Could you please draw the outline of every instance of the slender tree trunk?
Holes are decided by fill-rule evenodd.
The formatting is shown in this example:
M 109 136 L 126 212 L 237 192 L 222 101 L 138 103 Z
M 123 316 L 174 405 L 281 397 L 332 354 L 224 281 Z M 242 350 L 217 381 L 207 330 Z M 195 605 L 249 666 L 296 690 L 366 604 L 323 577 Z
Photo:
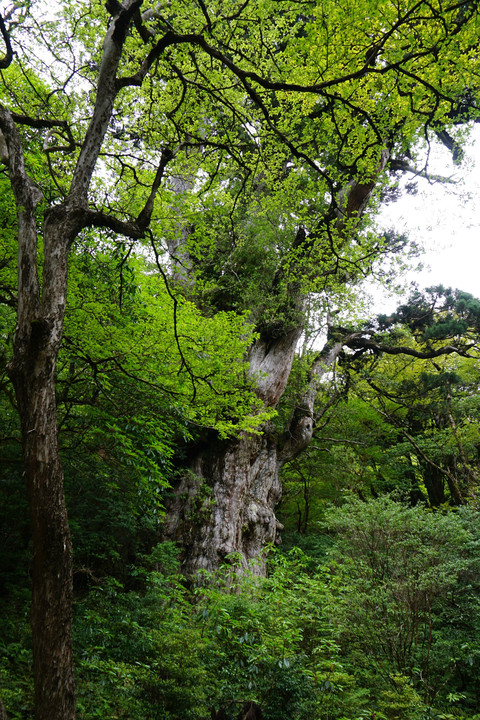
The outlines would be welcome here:
M 38 276 L 36 207 L 43 197 L 26 172 L 20 137 L 9 112 L 0 107 L 0 127 L 6 143 L 10 178 L 17 205 L 18 231 L 18 289 L 17 318 L 12 359 L 7 369 L 15 390 L 21 427 L 24 468 L 30 511 L 33 556 L 31 620 L 34 664 L 35 720 L 73 720 L 75 713 L 71 620 L 72 608 L 72 551 L 64 497 L 63 474 L 59 455 L 55 392 L 55 368 L 62 335 L 67 289 L 67 258 L 71 243 L 79 229 L 77 209 L 58 205 L 45 218 L 43 229 L 44 252 L 42 286 Z
M 445 503 L 445 474 L 440 470 L 425 463 L 424 462 L 423 471 L 424 482 L 427 492 L 429 501 L 432 507 L 438 507 Z
M 15 386 L 19 412 L 21 418 L 25 472 L 30 511 L 33 556 L 32 563 L 32 594 L 31 617 L 34 666 L 35 710 L 36 720 L 68 720 L 75 717 L 75 700 L 72 647 L 72 551 L 63 486 L 63 474 L 59 456 L 54 381 L 52 364 L 40 352 L 37 358 L 33 347 L 24 367 L 14 367 L 11 374 Z
M 19 305 L 13 357 L 9 367 L 9 374 L 15 389 L 21 426 L 25 478 L 29 503 L 32 540 L 32 595 L 31 618 L 34 666 L 35 720 L 72 720 L 75 716 L 75 692 L 73 670 L 72 630 L 72 550 L 64 492 L 63 473 L 59 452 L 55 383 L 56 361 L 61 341 L 65 307 L 67 280 L 67 258 L 71 240 L 76 231 L 73 213 L 66 213 L 60 208 L 47 217 L 44 226 L 44 253 L 43 286 L 40 292 L 36 268 L 36 253 L 33 232 L 33 217 L 29 226 L 19 222 Z
M 0 720 L 8 720 L 8 718 L 6 710 L 1 698 L 0 699 Z
M 11 113 L 0 105 L 1 161 L 7 165 L 11 185 L 16 201 L 18 224 L 18 304 L 13 356 L 8 371 L 15 389 L 21 426 L 25 474 L 30 510 L 33 555 L 31 620 L 34 666 L 35 720 L 75 720 L 75 691 L 72 643 L 72 549 L 64 493 L 64 481 L 59 449 L 55 391 L 55 368 L 62 337 L 67 291 L 67 261 L 72 242 L 84 226 L 98 222 L 102 225 L 111 222 L 104 217 L 87 220 L 89 187 L 119 86 L 115 78 L 131 19 L 142 3 L 137 0 L 126 0 L 114 7 L 115 15 L 106 34 L 94 111 L 73 174 L 68 199 L 52 207 L 46 212 L 42 230 L 44 253 L 41 284 L 38 275 L 38 242 L 36 208 L 43 197 L 26 170 L 21 138 Z M 154 196 L 163 175 L 163 158 L 146 204 L 139 216 L 142 228 L 148 224 Z M 142 231 L 136 223 L 122 226 L 121 230 L 139 237 Z

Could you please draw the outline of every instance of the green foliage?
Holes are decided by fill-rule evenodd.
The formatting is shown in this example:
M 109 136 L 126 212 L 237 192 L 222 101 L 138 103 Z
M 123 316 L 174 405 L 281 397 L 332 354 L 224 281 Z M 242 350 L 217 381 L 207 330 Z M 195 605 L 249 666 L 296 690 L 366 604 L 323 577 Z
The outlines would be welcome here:
M 0 607 L 2 611 L 2 626 L 0 636 L 0 683 L 2 699 L 8 711 L 8 717 L 17 720 L 23 720 L 32 716 L 33 708 L 33 692 L 32 653 L 28 613 L 28 607 L 30 600 L 30 595 L 28 591 L 20 591 L 10 594 L 10 601 L 8 605 L 3 603 L 0 594 Z
M 189 302 L 170 295 L 162 278 L 142 259 L 106 242 L 101 251 L 88 236 L 72 256 L 68 306 L 63 343 L 57 366 L 57 399 L 61 446 L 76 565 L 76 581 L 82 586 L 97 574 L 116 572 L 124 580 L 127 565 L 151 544 L 162 516 L 164 495 L 172 476 L 172 453 L 188 441 L 199 426 L 212 426 L 224 437 L 245 428 L 253 431 L 269 416 L 253 392 L 251 382 L 246 378 L 243 354 L 253 337 L 252 326 L 245 323 L 244 317 L 225 312 L 206 318 Z M 0 567 L 0 583 L 3 588 L 26 576 L 28 561 L 28 516 L 21 465 L 19 425 L 12 391 L 6 372 L 14 323 L 14 309 L 0 304 L 0 332 L 4 340 L 4 351 L 0 356 L 0 400 L 2 464 L 0 475 L 0 495 L 3 511 L 0 522 L 4 550 Z M 6 300 L 12 292 L 15 264 L 7 244 L 3 272 Z
M 305 555 L 300 549 L 270 552 L 268 578 L 257 577 L 255 569 L 239 575 L 235 556 L 215 575 L 200 574 L 194 583 L 186 583 L 179 573 L 178 552 L 173 543 L 161 543 L 144 555 L 138 555 L 123 583 L 111 576 L 100 576 L 76 603 L 75 614 L 79 718 L 158 718 L 204 720 L 214 711 L 223 711 L 227 720 L 235 720 L 245 701 L 257 701 L 266 720 L 368 719 L 409 720 L 460 718 L 471 720 L 475 715 L 480 676 L 479 596 L 480 584 L 480 524 L 477 511 L 464 508 L 443 515 L 405 506 L 385 498 L 365 503 L 354 499 L 328 514 L 328 527 L 337 544 L 326 552 L 317 541 L 317 557 Z M 5 605 L 0 668 L 3 695 L 13 720 L 27 718 L 31 712 L 31 659 L 27 636 L 26 597 L 19 596 L 14 604 Z
M 58 414 L 75 552 L 78 598 L 76 618 L 80 717 L 205 718 L 213 706 L 236 716 L 239 702 L 257 698 L 269 720 L 373 716 L 415 718 L 432 702 L 444 713 L 452 703 L 474 711 L 478 680 L 476 515 L 432 516 L 387 506 L 348 506 L 357 528 L 344 544 L 344 560 L 319 570 L 299 552 L 272 560 L 268 580 L 225 570 L 191 595 L 179 577 L 172 547 L 154 545 L 174 452 L 190 439 L 198 426 L 212 428 L 224 439 L 242 431 L 256 432 L 274 413 L 259 402 L 244 357 L 259 331 L 272 340 L 305 324 L 304 301 L 312 292 L 341 296 L 389 250 L 389 240 L 369 231 L 367 220 L 348 210 L 348 189 L 387 184 L 380 165 L 387 146 L 399 164 L 421 153 L 423 144 L 442 134 L 457 152 L 464 130 L 457 124 L 478 120 L 478 9 L 475 3 L 336 1 L 303 6 L 297 2 L 216 0 L 206 4 L 182 0 L 172 6 L 143 3 L 148 41 L 133 26 L 125 41 L 112 116 L 105 118 L 106 136 L 99 138 L 97 173 L 83 211 L 90 221 L 127 230 L 157 187 L 148 249 L 133 231 L 138 249 L 108 233 L 84 233 L 71 254 L 69 295 L 63 345 L 57 366 Z M 0 100 L 22 124 L 26 106 L 32 117 L 21 128 L 27 172 L 45 195 L 38 212 L 38 233 L 46 227 L 40 212 L 68 195 L 73 171 L 91 118 L 94 99 L 106 89 L 95 86 L 108 10 L 97 0 L 82 6 L 67 0 L 56 23 L 28 16 L 34 4 L 12 8 L 12 32 L 21 51 L 1 75 Z M 401 410 L 392 395 L 397 369 L 384 363 L 376 370 L 387 379 L 387 393 L 372 412 L 371 386 L 364 384 L 353 404 L 354 420 L 339 410 L 335 442 L 305 471 L 291 469 L 291 487 L 303 484 L 310 499 L 319 466 L 324 486 L 317 496 L 337 499 L 346 485 L 375 492 L 394 483 L 407 463 L 417 485 L 427 486 L 425 455 L 456 480 L 440 445 L 470 473 L 476 458 L 476 405 L 461 391 L 462 369 L 446 367 L 441 381 L 422 365 L 395 387 L 403 398 L 417 386 L 434 400 Z M 5 369 L 13 330 L 15 252 L 12 198 L 2 178 L 0 285 L 0 419 L 5 462 L 0 476 L 2 559 L 2 604 L 8 617 L 2 642 L 1 679 L 11 717 L 30 715 L 30 650 L 24 634 L 25 604 L 17 585 L 26 578 L 27 532 L 18 447 L 19 430 Z M 396 318 L 410 328 L 412 338 L 431 346 L 441 339 L 478 332 L 479 304 L 468 295 L 441 291 L 440 318 L 432 322 L 423 298 Z M 416 457 L 378 408 L 421 434 Z M 374 526 L 366 508 L 377 513 L 378 544 L 361 545 L 362 529 Z M 316 505 L 297 522 L 303 533 L 322 514 Z M 476 485 L 466 481 L 448 488 L 455 503 Z M 179 256 L 165 261 L 161 253 L 182 239 Z M 183 264 L 184 277 L 176 284 L 167 278 Z M 135 77 L 148 55 L 148 71 L 138 84 Z M 79 207 L 84 200 L 70 197 L 66 207 Z M 356 424 L 355 436 L 338 433 Z M 29 25 L 15 24 L 21 11 Z M 42 267 L 41 237 L 37 261 Z
M 206 317 L 192 304 L 179 295 L 174 296 L 156 270 L 129 251 L 116 256 L 116 249 L 99 252 L 90 241 L 85 243 L 74 258 L 70 281 L 70 308 L 65 325 L 65 353 L 62 358 L 67 373 L 59 376 L 59 385 L 70 383 L 88 395 L 102 398 L 107 409 L 115 405 L 112 395 L 115 387 L 124 388 L 123 393 L 133 406 L 128 415 L 137 426 L 141 408 L 152 407 L 156 401 L 171 407 L 166 416 L 173 412 L 184 416 L 184 420 L 216 428 L 223 437 L 244 428 L 253 430 L 269 416 L 258 401 L 245 375 L 243 356 L 254 336 L 252 326 L 246 323 L 244 316 L 220 311 L 212 317 Z M 123 437 L 126 444 L 124 452 L 132 454 L 139 443 L 127 440 L 128 434 L 113 426 L 112 431 Z M 162 426 L 159 426 L 158 446 L 151 438 L 154 452 L 162 453 Z
M 198 590 L 199 615 L 207 635 L 214 638 L 208 660 L 220 680 L 217 705 L 227 711 L 227 717 L 235 718 L 238 711 L 238 702 L 255 699 L 261 706 L 267 719 L 290 717 L 313 718 L 318 704 L 318 695 L 313 672 L 307 662 L 311 628 L 317 625 L 321 614 L 314 586 L 304 572 L 305 562 L 302 552 L 298 551 L 292 555 L 292 563 L 279 557 L 273 560 L 269 577 L 267 581 L 250 574 L 237 576 L 234 569 L 226 568 L 225 573 Z
M 479 416 L 477 355 L 478 331 L 476 316 L 479 301 L 463 292 L 433 288 L 423 295 L 414 294 L 410 302 L 388 317 L 382 316 L 367 326 L 371 345 L 346 350 L 340 357 L 331 381 L 322 383 L 317 395 L 316 407 L 322 420 L 315 432 L 315 440 L 302 454 L 283 468 L 284 495 L 281 508 L 282 522 L 300 532 L 311 532 L 315 522 L 322 519 L 325 500 L 340 502 L 345 491 L 355 492 L 360 498 L 377 497 L 380 493 L 393 492 L 412 503 L 422 502 L 437 507 L 475 502 L 478 486 L 478 438 Z M 286 417 L 305 386 L 305 372 L 299 362 L 279 410 L 278 421 Z M 451 344 L 458 346 L 458 353 L 443 354 L 443 349 Z M 428 354 L 441 350 L 437 357 L 428 358 Z
M 169 718 L 173 719 L 205 717 L 207 713 L 206 704 L 211 681 L 203 662 L 206 641 L 192 622 L 193 610 L 187 599 L 187 594 L 178 571 L 175 548 L 168 544 L 156 547 L 144 560 L 144 564 L 131 569 L 143 590 L 125 592 L 121 585 L 112 578 L 98 586 L 77 608 L 75 629 L 79 654 L 79 667 L 80 689 L 78 707 L 79 717 Z
M 402 704 L 408 696 L 420 698 L 425 705 L 445 710 L 460 689 L 466 691 L 462 699 L 466 711 L 475 706 L 475 693 L 479 680 L 475 658 L 480 650 L 478 630 L 480 568 L 478 550 L 480 541 L 478 512 L 466 508 L 444 515 L 427 512 L 419 507 L 410 508 L 385 498 L 365 503 L 352 499 L 343 508 L 330 512 L 329 523 L 340 535 L 330 566 L 345 586 L 335 605 L 338 638 L 347 662 L 354 664 L 356 679 L 376 689 L 377 698 Z M 387 689 L 393 683 L 394 693 Z
M 236 574 L 235 559 L 214 577 L 200 576 L 192 594 L 186 588 L 178 570 L 174 545 L 164 543 L 156 547 L 132 572 L 141 584 L 141 590 L 126 592 L 113 578 L 96 588 L 76 607 L 76 642 L 80 652 L 79 685 L 79 717 L 141 717 L 181 719 L 207 717 L 212 709 L 223 710 L 228 718 L 235 719 L 245 701 L 258 700 L 267 720 L 280 720 L 292 717 L 308 720 L 316 718 L 322 692 L 315 670 L 318 663 L 312 658 L 313 651 L 323 639 L 315 633 L 325 622 L 319 602 L 322 585 L 306 573 L 306 559 L 300 551 L 292 552 L 289 558 L 273 557 L 269 580 L 248 573 L 240 577 Z M 332 634 L 326 629 L 321 634 L 327 638 Z
M 478 335 L 480 327 L 480 301 L 470 294 L 459 290 L 439 286 L 428 288 L 424 294 L 417 290 L 410 298 L 408 304 L 402 305 L 391 317 L 379 316 L 379 324 L 382 329 L 397 324 L 401 325 L 409 329 L 417 341 L 424 342 L 449 339 L 462 336 L 467 340 Z

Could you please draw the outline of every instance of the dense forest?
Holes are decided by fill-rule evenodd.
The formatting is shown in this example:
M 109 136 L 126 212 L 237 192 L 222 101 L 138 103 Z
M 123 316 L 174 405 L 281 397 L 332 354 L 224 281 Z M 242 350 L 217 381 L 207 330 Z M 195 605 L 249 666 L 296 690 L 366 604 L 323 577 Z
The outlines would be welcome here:
M 402 273 L 422 250 L 395 229 L 379 229 L 378 209 L 423 181 L 450 181 L 431 174 L 430 157 L 440 145 L 461 165 L 469 132 L 480 119 L 480 9 L 477 0 L 171 0 L 159 4 L 142 0 L 60 0 L 53 8 L 41 0 L 13 1 L 0 9 L 0 589 L 0 720 L 114 720 L 428 720 L 480 719 L 480 518 L 478 507 L 480 460 L 480 300 L 459 289 L 440 286 L 401 292 Z M 398 290 L 397 311 L 372 316 L 364 288 L 374 283 Z

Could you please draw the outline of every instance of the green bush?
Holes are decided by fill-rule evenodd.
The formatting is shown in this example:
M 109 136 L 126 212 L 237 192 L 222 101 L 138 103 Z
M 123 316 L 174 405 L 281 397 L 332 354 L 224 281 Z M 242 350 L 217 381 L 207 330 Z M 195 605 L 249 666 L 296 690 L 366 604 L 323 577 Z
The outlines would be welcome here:
M 337 575 L 341 589 L 332 599 L 331 611 L 345 664 L 353 669 L 358 683 L 371 689 L 371 698 L 387 719 L 416 717 L 418 702 L 446 713 L 456 707 L 470 716 L 477 708 L 480 679 L 480 517 L 475 510 L 463 508 L 445 514 L 433 513 L 419 506 L 412 508 L 383 497 L 367 503 L 352 499 L 343 508 L 330 512 L 329 524 L 338 534 L 338 542 L 330 564 L 331 571 Z M 410 711 L 405 704 L 408 695 L 411 699 Z

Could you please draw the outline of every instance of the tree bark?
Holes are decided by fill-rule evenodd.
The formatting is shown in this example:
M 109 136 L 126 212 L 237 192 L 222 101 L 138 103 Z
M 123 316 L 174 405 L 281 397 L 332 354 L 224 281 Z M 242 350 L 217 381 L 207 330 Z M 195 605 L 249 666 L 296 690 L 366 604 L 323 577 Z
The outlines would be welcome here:
M 18 301 L 13 356 L 7 370 L 15 390 L 21 427 L 25 478 L 29 502 L 32 540 L 32 595 L 31 618 L 34 674 L 35 720 L 75 720 L 75 690 L 72 641 L 72 549 L 64 491 L 64 480 L 59 448 L 55 390 L 56 363 L 62 337 L 66 304 L 68 257 L 73 241 L 83 227 L 90 225 L 113 226 L 119 231 L 139 238 L 150 219 L 152 202 L 168 159 L 163 156 L 147 202 L 139 217 L 142 222 L 124 223 L 88 210 L 88 193 L 93 173 L 110 119 L 115 98 L 119 90 L 116 75 L 129 25 L 141 0 L 127 0 L 116 11 L 105 38 L 94 111 L 73 174 L 69 194 L 65 202 L 52 206 L 45 214 L 42 233 L 44 249 L 42 283 L 38 274 L 38 241 L 36 209 L 43 196 L 26 171 L 21 139 L 11 113 L 0 105 L 1 161 L 7 165 L 17 209 L 18 227 Z
M 308 385 L 283 433 L 274 432 L 271 423 L 264 427 L 261 435 L 243 434 L 237 439 L 222 442 L 210 436 L 194 452 L 188 468 L 175 492 L 174 500 L 168 505 L 165 524 L 165 536 L 178 542 L 183 551 L 183 571 L 190 576 L 200 569 L 215 570 L 229 554 L 236 553 L 242 567 L 251 566 L 254 573 L 261 575 L 265 572 L 265 550 L 269 545 L 281 543 L 279 531 L 283 528 L 275 516 L 275 508 L 281 498 L 280 470 L 283 464 L 297 455 L 311 440 L 315 427 L 314 404 L 318 379 L 335 361 L 343 346 L 343 342 L 329 342 L 313 361 Z M 299 326 L 270 344 L 265 338 L 259 340 L 250 351 L 250 369 L 258 379 L 258 393 L 269 407 L 275 407 L 283 394 L 291 371 L 296 346 L 301 334 Z
M 445 474 L 440 470 L 426 463 L 422 463 L 423 467 L 422 470 L 423 478 L 429 501 L 431 506 L 435 508 L 439 507 L 446 501 L 445 492 Z
M 41 288 L 37 268 L 37 235 L 35 209 L 42 196 L 25 171 L 21 141 L 9 112 L 0 107 L 0 126 L 8 148 L 9 175 L 17 206 L 18 226 L 18 304 L 13 356 L 7 370 L 15 390 L 21 427 L 25 478 L 29 501 L 33 552 L 31 621 L 34 663 L 35 702 L 37 720 L 69 720 L 75 717 L 75 704 L 71 623 L 72 605 L 72 553 L 63 486 L 63 474 L 59 455 L 55 392 L 55 365 L 61 341 L 66 299 L 68 250 L 77 230 L 76 214 L 58 206 L 44 221 L 44 258 L 43 283 Z
M 200 569 L 215 570 L 230 553 L 238 553 L 244 568 L 252 559 L 258 559 L 253 571 L 262 575 L 264 571 L 263 552 L 266 546 L 279 541 L 278 532 L 280 526 L 275 517 L 274 509 L 281 497 L 279 445 L 271 426 L 267 426 L 261 435 L 243 433 L 239 438 L 223 442 L 210 435 L 194 453 L 189 467 L 175 492 L 174 501 L 168 506 L 165 527 L 166 536 L 176 540 L 183 548 L 183 569 L 189 575 Z M 296 345 L 301 333 L 301 328 L 294 328 L 274 343 L 262 337 L 251 348 L 249 357 L 250 371 L 258 380 L 257 392 L 269 407 L 274 407 L 284 392 L 293 361 Z
M 32 594 L 31 617 L 34 666 L 35 710 L 36 720 L 69 719 L 75 718 L 75 690 L 73 672 L 72 631 L 72 551 L 63 486 L 63 472 L 59 456 L 54 379 L 55 364 L 47 349 L 38 347 L 34 331 L 34 337 L 20 359 L 17 355 L 11 366 L 10 375 L 15 388 L 21 422 L 25 472 L 30 509 L 33 556 L 32 567 Z
M 31 618 L 34 666 L 35 720 L 69 720 L 75 718 L 75 688 L 73 670 L 72 629 L 72 550 L 64 492 L 63 473 L 59 450 L 55 387 L 56 362 L 61 341 L 66 300 L 67 280 L 67 259 L 71 242 L 78 230 L 75 212 L 59 206 L 44 219 L 44 253 L 43 286 L 40 292 L 36 266 L 36 245 L 33 241 L 31 225 L 19 221 L 19 306 L 13 356 L 8 371 L 15 390 L 21 426 L 25 477 L 29 502 L 32 540 L 32 595 Z
M 8 718 L 6 710 L 1 698 L 0 699 L 0 720 L 8 720 Z
M 274 508 L 281 496 L 276 442 L 266 434 L 259 436 L 250 436 L 246 434 L 234 441 L 208 444 L 193 460 L 190 471 L 186 473 L 168 510 L 166 528 L 168 537 L 175 539 L 181 545 L 183 552 L 183 571 L 189 575 L 200 569 L 215 570 L 231 553 L 238 553 L 242 566 L 246 567 L 249 561 L 258 559 L 253 571 L 262 575 L 264 571 L 263 552 L 268 544 L 277 542 L 279 525 L 275 517 Z
M 298 455 L 310 442 L 315 428 L 314 406 L 318 380 L 337 358 L 348 338 L 328 342 L 312 363 L 306 388 L 283 433 L 274 433 L 271 425 L 264 426 L 262 435 L 244 435 L 227 443 L 211 437 L 194 452 L 191 462 L 166 509 L 165 537 L 176 541 L 183 550 L 183 569 L 187 575 L 200 569 L 215 570 L 230 553 L 238 553 L 241 564 L 245 568 L 254 559 L 253 570 L 258 574 L 265 573 L 264 550 L 269 544 L 281 542 L 279 534 L 280 525 L 275 516 L 275 508 L 281 497 L 280 470 L 283 464 Z M 273 281 L 272 294 L 286 281 L 287 289 L 285 304 L 286 316 L 290 318 L 283 329 L 266 328 L 251 348 L 248 359 L 250 375 L 255 379 L 257 393 L 267 408 L 275 408 L 284 393 L 291 371 L 296 348 L 305 325 L 304 304 L 306 299 L 297 280 L 289 280 L 288 271 L 280 266 Z M 365 209 L 377 182 L 384 170 L 390 154 L 385 147 L 381 152 L 376 176 L 368 183 L 350 180 L 338 195 L 326 216 L 320 220 L 318 227 L 336 234 L 340 245 L 346 243 Z M 293 243 L 293 250 L 301 260 L 302 253 L 308 256 L 318 235 L 314 232 L 309 238 L 301 226 Z M 349 335 L 350 341 L 357 335 Z

